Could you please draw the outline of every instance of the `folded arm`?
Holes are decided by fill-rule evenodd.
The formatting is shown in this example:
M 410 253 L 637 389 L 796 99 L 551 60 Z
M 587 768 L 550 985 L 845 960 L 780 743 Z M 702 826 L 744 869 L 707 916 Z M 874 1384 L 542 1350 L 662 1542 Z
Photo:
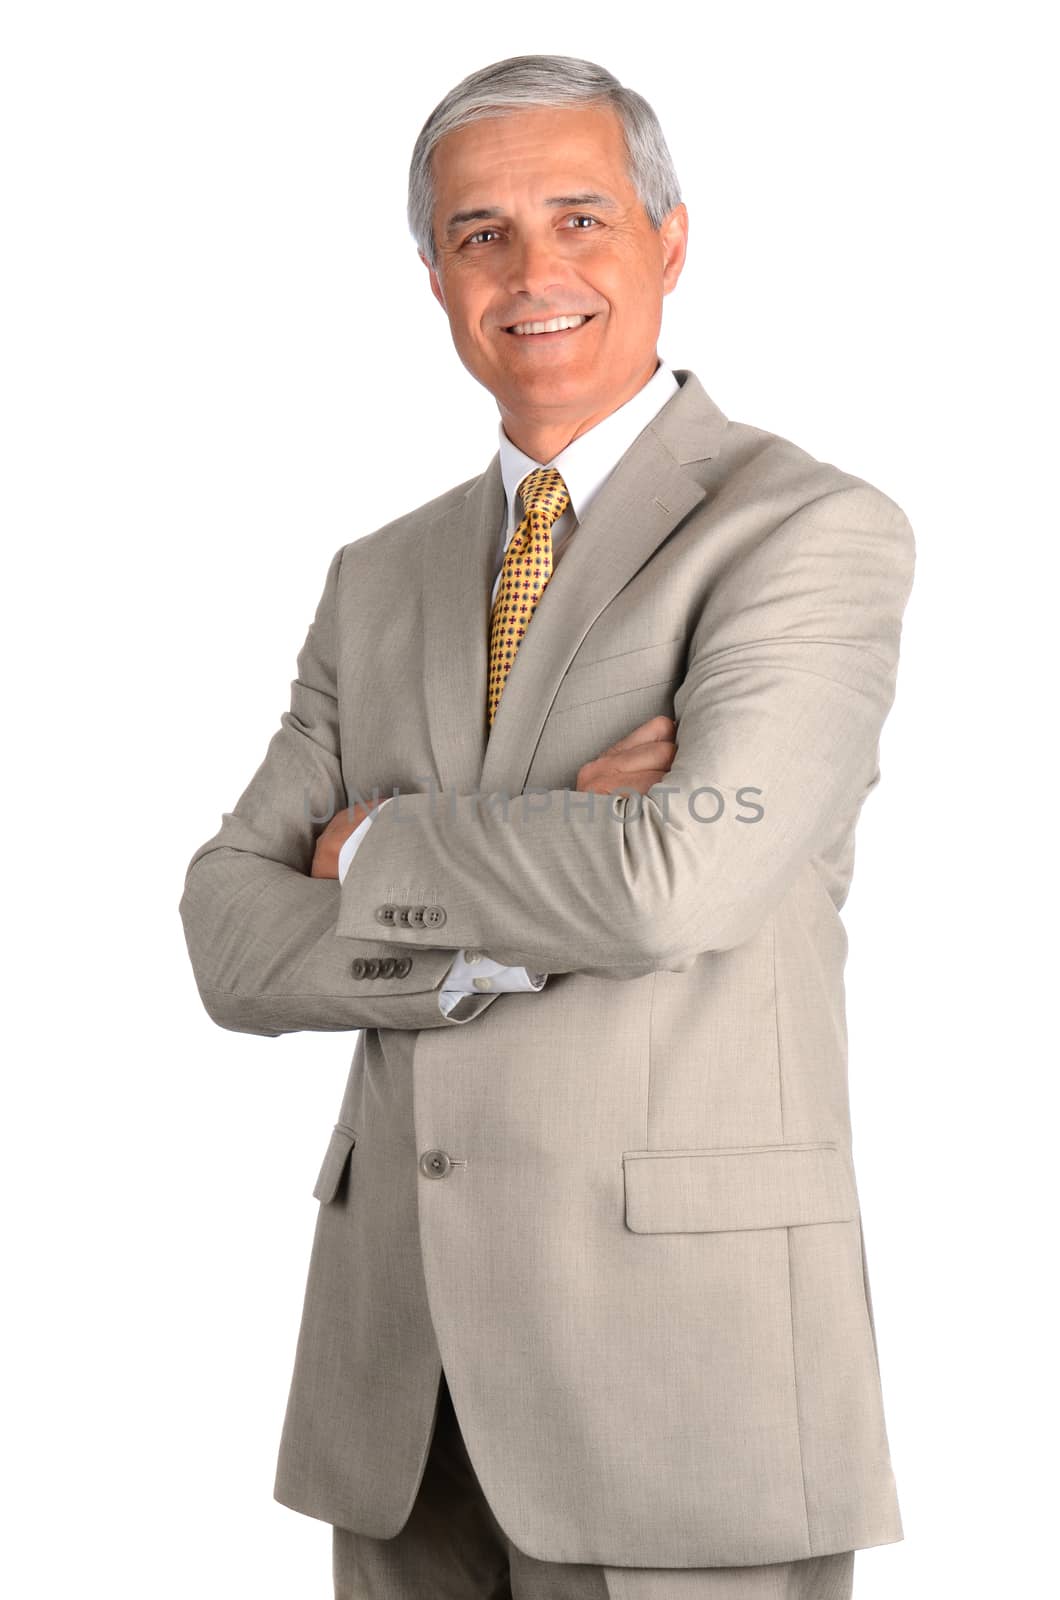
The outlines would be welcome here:
M 419 793 L 396 796 L 369 830 L 344 883 L 338 932 L 365 936 L 392 883 L 436 885 L 446 936 L 454 945 L 486 946 L 496 960 L 559 973 L 577 970 L 609 978 L 635 977 L 656 969 L 686 970 L 701 952 L 735 947 L 753 935 L 777 905 L 801 867 L 857 809 L 874 778 L 880 733 L 894 697 L 902 616 L 912 585 L 916 547 L 907 518 L 892 501 L 866 484 L 825 493 L 771 530 L 718 576 L 695 626 L 686 676 L 675 696 L 677 752 L 669 773 L 643 796 L 592 797 L 569 789 L 509 798 L 506 811 L 494 796 Z M 430 945 L 431 932 L 398 924 L 386 930 L 395 945 L 411 952 Z
M 498 995 L 473 992 L 442 1004 L 443 982 L 454 963 L 454 947 L 422 941 L 416 950 L 400 950 L 367 915 L 361 932 L 335 936 L 343 888 L 337 879 L 310 876 L 317 836 L 332 814 L 348 806 L 340 760 L 336 671 L 336 601 L 342 549 L 332 559 L 316 614 L 299 656 L 289 710 L 284 712 L 261 765 L 216 834 L 196 849 L 188 865 L 179 909 L 195 980 L 207 1014 L 223 1028 L 272 1036 L 296 1030 L 328 1031 L 369 1027 L 414 1029 L 457 1026 L 479 1015 Z
M 448 1015 L 459 1003 L 462 996 L 486 991 L 501 992 L 539 992 L 547 980 L 548 973 L 529 974 L 524 966 L 504 965 L 493 960 L 483 952 L 475 950 L 459 950 L 453 955 L 452 964 L 443 979 L 438 1001 L 441 1011 Z M 383 799 L 379 806 L 369 811 L 345 839 L 337 853 L 337 878 L 342 882 L 370 825 L 391 800 Z M 462 1015 L 466 1008 L 462 1008 L 457 1017 Z

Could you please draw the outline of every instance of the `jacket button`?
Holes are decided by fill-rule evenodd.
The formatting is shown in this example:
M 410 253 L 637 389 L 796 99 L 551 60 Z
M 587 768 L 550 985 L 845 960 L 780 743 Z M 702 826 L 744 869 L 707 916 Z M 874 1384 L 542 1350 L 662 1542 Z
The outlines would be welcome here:
M 424 1175 L 431 1178 L 441 1178 L 448 1174 L 452 1165 L 451 1159 L 445 1151 L 436 1149 L 424 1152 L 421 1156 L 419 1166 Z
M 396 963 L 395 958 L 388 957 L 382 959 L 379 963 L 379 975 L 384 978 L 389 978 L 393 976 Z
M 400 978 L 406 977 L 411 970 L 413 963 L 411 957 L 404 956 L 395 960 L 394 973 L 395 977 Z
M 474 964 L 479 962 L 482 958 L 482 952 L 474 949 L 466 949 L 464 952 L 464 959 L 469 964 Z
M 386 903 L 377 907 L 375 913 L 375 917 L 378 922 L 385 924 L 392 924 L 396 921 L 397 908 L 392 904 Z
M 422 922 L 423 926 L 432 928 L 439 927 L 445 923 L 447 916 L 445 909 L 439 905 L 431 905 L 423 908 Z
M 364 958 L 355 958 L 351 965 L 351 970 L 352 976 L 356 979 L 362 979 L 365 975 L 366 962 Z
M 370 979 L 376 978 L 379 974 L 380 962 L 378 958 L 368 958 L 366 961 L 366 977 Z

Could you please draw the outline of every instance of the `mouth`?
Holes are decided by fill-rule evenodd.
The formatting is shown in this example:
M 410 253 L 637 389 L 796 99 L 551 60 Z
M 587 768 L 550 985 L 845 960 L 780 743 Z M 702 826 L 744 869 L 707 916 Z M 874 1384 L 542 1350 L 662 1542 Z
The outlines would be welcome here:
M 530 321 L 513 324 L 502 330 L 508 335 L 527 344 L 546 344 L 574 337 L 594 320 L 597 314 L 576 314 L 581 318 L 575 323 L 575 314 L 542 321 Z

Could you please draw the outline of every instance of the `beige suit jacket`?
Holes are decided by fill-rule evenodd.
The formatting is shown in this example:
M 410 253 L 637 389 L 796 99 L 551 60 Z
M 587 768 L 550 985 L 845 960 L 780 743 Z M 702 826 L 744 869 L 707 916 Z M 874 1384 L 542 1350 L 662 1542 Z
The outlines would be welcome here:
M 547 1561 L 678 1567 L 778 1562 L 901 1540 L 851 1150 L 840 911 L 850 885 L 858 811 L 879 777 L 879 734 L 893 700 L 901 626 L 916 559 L 908 518 L 884 493 L 774 435 L 725 418 L 690 370 L 675 369 L 681 386 L 618 462 L 548 585 L 516 658 L 491 732 L 485 726 L 488 596 L 504 502 L 497 455 L 483 473 L 335 553 L 280 727 L 243 795 L 191 860 L 179 909 L 204 1008 L 220 1026 L 253 1033 L 362 1029 L 315 1189 L 319 1210 L 276 1478 L 275 1498 L 303 1513 L 383 1538 L 401 1529 L 419 1487 L 443 1362 L 471 1458 L 496 1517 L 519 1549 Z M 645 798 L 575 795 L 579 767 L 656 711 L 676 717 L 678 752 L 666 780 Z M 445 1018 L 436 992 L 457 947 L 552 974 L 540 993 L 472 996 Z M 373 791 L 400 793 L 372 825 L 343 884 L 308 877 L 315 840 L 331 811 Z

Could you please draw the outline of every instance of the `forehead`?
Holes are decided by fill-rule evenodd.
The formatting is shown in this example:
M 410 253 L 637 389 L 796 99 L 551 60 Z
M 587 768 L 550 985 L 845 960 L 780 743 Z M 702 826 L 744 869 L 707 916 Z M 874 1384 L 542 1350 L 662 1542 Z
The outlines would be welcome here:
M 594 181 L 607 176 L 613 188 L 625 174 L 626 150 L 621 121 L 610 105 L 522 108 L 499 115 L 480 118 L 442 137 L 432 154 L 432 168 L 437 193 L 451 203 L 497 200 L 499 192 L 486 195 L 475 192 L 485 179 L 493 185 L 547 186 L 549 194 L 564 192 L 575 193 L 596 186 Z

